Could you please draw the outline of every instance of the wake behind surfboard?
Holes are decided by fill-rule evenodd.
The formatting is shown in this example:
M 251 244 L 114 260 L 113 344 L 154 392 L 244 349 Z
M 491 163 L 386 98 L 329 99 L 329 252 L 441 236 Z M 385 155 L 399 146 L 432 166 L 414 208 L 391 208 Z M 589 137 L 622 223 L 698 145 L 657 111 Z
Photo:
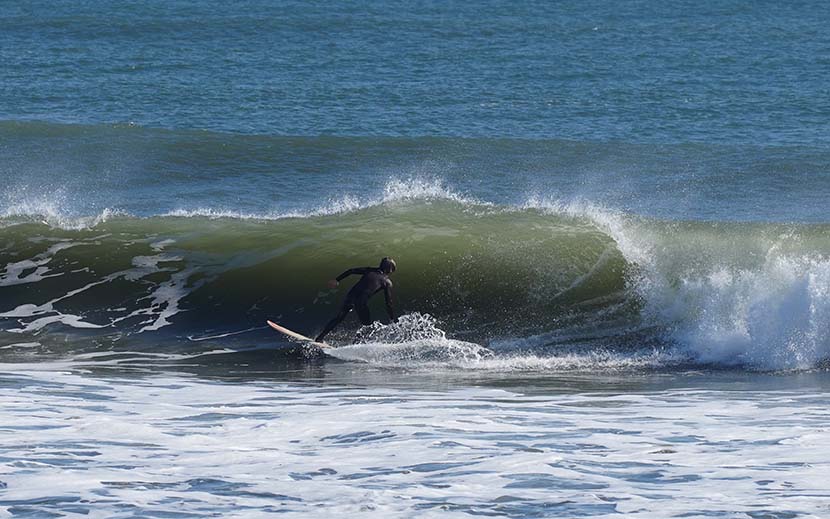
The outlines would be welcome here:
M 323 342 L 318 342 L 310 338 L 282 326 L 267 319 L 267 324 L 272 328 L 291 338 L 325 349 L 331 349 L 332 346 Z

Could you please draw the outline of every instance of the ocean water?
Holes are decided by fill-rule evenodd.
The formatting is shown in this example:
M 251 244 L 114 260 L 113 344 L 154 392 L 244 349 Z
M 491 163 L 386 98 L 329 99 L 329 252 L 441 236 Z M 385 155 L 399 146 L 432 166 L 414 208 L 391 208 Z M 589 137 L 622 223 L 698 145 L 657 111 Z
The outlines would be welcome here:
M 467 517 L 819 518 L 830 515 L 826 452 L 830 444 L 830 129 L 828 10 L 819 2 L 724 2 L 511 2 L 446 3 L 360 2 L 28 2 L 4 5 L 0 27 L 0 517 L 262 517 L 266 516 Z M 290 342 L 263 325 L 267 318 L 313 336 L 336 311 L 346 289 L 329 290 L 325 282 L 350 267 L 374 264 L 386 254 L 396 258 L 395 301 L 402 318 L 388 324 L 380 300 L 371 303 L 378 322 L 363 328 L 351 317 L 329 339 L 338 348 L 324 352 Z

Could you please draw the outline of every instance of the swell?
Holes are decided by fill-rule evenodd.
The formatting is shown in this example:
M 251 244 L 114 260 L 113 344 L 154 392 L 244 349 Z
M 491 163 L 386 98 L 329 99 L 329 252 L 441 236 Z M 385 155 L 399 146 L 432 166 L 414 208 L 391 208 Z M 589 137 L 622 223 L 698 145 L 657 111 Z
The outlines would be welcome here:
M 825 174 L 830 155 L 825 149 L 800 146 L 718 146 L 689 143 L 654 145 L 619 142 L 438 137 L 376 137 L 251 135 L 190 130 L 168 130 L 127 125 L 80 126 L 37 122 L 0 121 L 0 176 L 6 181 L 0 190 L 0 215 L 44 214 L 69 220 L 110 212 L 143 217 L 173 214 L 237 215 L 273 217 L 308 214 L 318 209 L 339 213 L 344 202 L 355 208 L 383 198 L 391 182 L 408 186 L 413 178 L 432 189 L 437 179 L 467 200 L 484 200 L 506 206 L 519 206 L 532 194 L 568 200 L 583 198 L 601 206 L 662 219 L 795 222 L 827 222 L 824 202 L 830 194 L 830 182 Z
M 803 369 L 822 364 L 830 355 L 830 225 L 674 222 L 650 219 L 605 210 L 589 204 L 569 204 L 533 199 L 513 207 L 429 197 L 393 199 L 335 214 L 315 214 L 267 220 L 190 215 L 143 218 L 113 216 L 79 229 L 57 228 L 32 219 L 12 222 L 0 230 L 3 245 L 0 251 L 0 314 L 3 344 L 29 350 L 34 343 L 98 349 L 147 347 L 153 349 L 195 348 L 208 338 L 257 344 L 278 340 L 260 326 L 269 317 L 305 333 L 315 333 L 334 312 L 343 293 L 324 288 L 326 281 L 349 267 L 375 264 L 381 256 L 392 255 L 400 266 L 394 277 L 398 310 L 430 315 L 449 337 L 488 345 L 503 353 L 525 359 L 581 349 L 622 352 L 654 348 L 696 363 L 764 369 Z M 351 322 L 332 339 L 348 343 L 356 326 Z M 372 310 L 382 317 L 381 301 Z

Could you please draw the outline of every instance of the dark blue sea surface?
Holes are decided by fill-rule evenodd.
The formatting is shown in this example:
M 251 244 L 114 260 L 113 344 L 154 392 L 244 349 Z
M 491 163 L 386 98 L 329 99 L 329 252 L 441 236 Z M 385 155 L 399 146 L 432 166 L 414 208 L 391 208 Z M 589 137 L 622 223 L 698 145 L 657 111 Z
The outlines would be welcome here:
M 635 1 L 612 4 L 598 1 L 368 2 L 172 1 L 126 2 L 25 2 L 5 4 L 0 26 L 0 61 L 3 65 L 0 117 L 86 124 L 117 123 L 156 127 L 289 136 L 437 136 L 671 143 L 739 144 L 752 146 L 829 144 L 830 12 L 822 2 L 739 2 L 734 0 L 666 3 Z

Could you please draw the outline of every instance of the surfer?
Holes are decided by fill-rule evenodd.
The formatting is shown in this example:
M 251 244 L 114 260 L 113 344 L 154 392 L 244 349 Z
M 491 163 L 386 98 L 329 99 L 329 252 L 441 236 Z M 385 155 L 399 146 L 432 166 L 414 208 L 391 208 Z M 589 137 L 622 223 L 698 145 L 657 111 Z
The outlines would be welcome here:
M 360 267 L 347 270 L 329 282 L 329 288 L 336 288 L 343 279 L 353 274 L 362 276 L 358 282 L 349 290 L 338 314 L 328 322 L 324 329 L 316 338 L 316 342 L 322 342 L 324 337 L 336 327 L 352 310 L 356 311 L 362 324 L 367 325 L 371 324 L 372 320 L 368 306 L 368 299 L 383 289 L 387 311 L 391 321 L 395 319 L 392 303 L 392 283 L 388 276 L 396 270 L 396 263 L 392 258 L 384 257 L 378 267 Z

